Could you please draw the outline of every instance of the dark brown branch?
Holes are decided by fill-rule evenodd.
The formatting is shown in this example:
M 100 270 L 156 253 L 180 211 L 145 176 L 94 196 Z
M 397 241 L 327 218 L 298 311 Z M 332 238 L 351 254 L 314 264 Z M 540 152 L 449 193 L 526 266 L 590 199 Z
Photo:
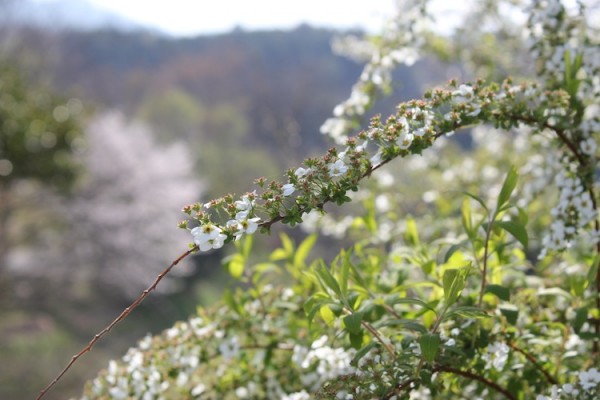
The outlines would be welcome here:
M 104 336 L 112 330 L 112 328 L 129 315 L 148 295 L 152 291 L 156 288 L 158 284 L 178 263 L 197 250 L 196 246 L 181 255 L 176 259 L 163 271 L 159 274 L 151 286 L 144 290 L 138 298 L 129 306 L 124 309 L 119 316 L 112 321 L 109 325 L 95 335 L 90 342 L 75 355 L 71 359 L 69 363 L 64 368 L 49 385 L 42 390 L 36 398 L 36 400 L 40 399 L 55 385 L 77 360 L 87 352 L 91 351 L 94 345 Z

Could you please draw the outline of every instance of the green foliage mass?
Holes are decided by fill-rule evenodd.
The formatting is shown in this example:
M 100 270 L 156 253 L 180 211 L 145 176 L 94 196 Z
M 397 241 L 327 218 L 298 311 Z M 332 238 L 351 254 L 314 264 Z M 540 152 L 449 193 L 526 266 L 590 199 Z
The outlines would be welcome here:
M 13 67 L 6 65 L 0 65 L 0 163 L 2 163 L 0 178 L 5 184 L 20 179 L 32 179 L 64 189 L 73 183 L 78 169 L 72 157 L 73 148 L 81 137 L 81 132 L 77 118 L 82 106 L 78 100 L 63 101 L 42 90 L 28 86 L 18 71 Z

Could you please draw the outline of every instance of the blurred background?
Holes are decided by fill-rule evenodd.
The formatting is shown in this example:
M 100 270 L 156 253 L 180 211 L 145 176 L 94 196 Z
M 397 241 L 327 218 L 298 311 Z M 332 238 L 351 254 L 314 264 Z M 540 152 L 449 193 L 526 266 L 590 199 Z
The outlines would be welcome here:
M 375 1 L 361 12 L 342 14 L 307 3 L 288 15 L 271 7 L 277 2 L 256 2 L 256 10 L 243 9 L 245 2 L 227 1 L 216 10 L 182 8 L 186 2 L 118 2 L 107 0 L 0 0 L 0 361 L 0 399 L 33 398 L 93 336 L 119 314 L 173 259 L 186 250 L 190 235 L 176 227 L 184 205 L 234 192 L 242 195 L 257 177 L 281 178 L 285 169 L 295 167 L 306 157 L 322 153 L 329 144 L 318 130 L 336 104 L 348 97 L 363 65 L 333 53 L 331 43 L 337 36 L 375 29 L 393 9 L 393 1 Z M 76 365 L 45 398 L 62 399 L 80 394 L 84 382 L 148 333 L 156 333 L 195 312 L 197 306 L 215 301 L 229 281 L 220 263 L 227 250 L 195 256 L 179 268 L 133 313 Z M 447 78 L 438 65 L 426 60 L 413 69 L 400 68 L 397 95 L 381 103 L 377 111 L 390 112 L 399 100 L 420 96 L 430 77 Z M 277 230 L 271 237 L 262 237 L 256 247 L 266 253 L 278 244 Z M 272 8 L 275 19 L 269 21 L 260 7 Z M 151 12 L 170 18 L 160 22 Z M 300 239 L 302 232 L 294 229 L 290 234 Z

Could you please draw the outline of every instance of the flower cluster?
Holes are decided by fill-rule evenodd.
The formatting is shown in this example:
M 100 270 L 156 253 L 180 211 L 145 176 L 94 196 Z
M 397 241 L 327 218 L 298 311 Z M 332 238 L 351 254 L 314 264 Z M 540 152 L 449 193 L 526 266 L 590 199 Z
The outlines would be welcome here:
M 420 57 L 421 47 L 425 44 L 424 35 L 427 19 L 426 2 L 415 0 L 398 3 L 398 14 L 389 21 L 385 28 L 383 35 L 384 43 L 376 46 L 364 40 L 360 41 L 354 36 L 338 39 L 333 44 L 334 51 L 344 54 L 356 59 L 368 59 L 369 61 L 365 66 L 358 81 L 353 87 L 349 98 L 335 107 L 333 111 L 333 117 L 326 120 L 320 129 L 322 134 L 327 135 L 337 144 L 343 144 L 351 131 L 357 127 L 357 122 L 372 105 L 378 93 L 384 91 L 391 85 L 392 77 L 392 71 L 399 65 L 413 65 Z
M 481 358 L 487 362 L 486 368 L 491 369 L 502 370 L 507 362 L 509 354 L 509 347 L 504 343 L 499 342 L 495 342 L 488 345 L 486 353 Z
M 307 374 L 302 377 L 304 385 L 314 391 L 320 387 L 324 382 L 336 379 L 337 377 L 354 373 L 356 369 L 350 365 L 353 355 L 353 351 L 344 350 L 343 348 L 334 348 L 325 345 L 328 341 L 328 337 L 324 335 L 312 343 L 309 349 L 302 346 L 294 346 L 292 361 L 297 365 L 303 369 L 310 369 L 315 372 Z
M 199 225 L 190 230 L 195 245 L 201 251 L 207 251 L 213 249 L 218 249 L 222 247 L 226 241 L 240 239 L 243 234 L 253 234 L 257 229 L 261 219 L 255 216 L 255 204 L 256 192 L 245 194 L 240 200 L 234 202 L 232 196 L 230 196 L 204 204 L 204 209 L 210 209 L 225 204 L 225 208 L 230 218 L 223 227 L 212 222 L 207 214 L 201 210 L 199 204 L 184 207 L 183 211 L 191 216 L 193 212 Z M 187 222 L 183 222 L 180 226 L 187 227 Z
M 555 179 L 555 183 L 559 190 L 559 202 L 551 211 L 554 220 L 550 226 L 550 230 L 543 240 L 544 249 L 540 255 L 540 259 L 544 257 L 548 251 L 560 251 L 570 247 L 579 229 L 583 228 L 597 217 L 597 212 L 593 205 L 589 190 L 586 191 L 581 181 L 576 174 L 577 167 L 574 163 L 559 171 Z
M 560 388 L 556 385 L 552 386 L 550 396 L 542 395 L 541 394 L 536 396 L 536 400 L 549 400 L 572 399 L 594 399 L 600 397 L 600 371 L 596 368 L 592 368 L 586 371 L 582 371 L 578 373 L 578 381 L 574 384 L 569 383 L 563 384 Z

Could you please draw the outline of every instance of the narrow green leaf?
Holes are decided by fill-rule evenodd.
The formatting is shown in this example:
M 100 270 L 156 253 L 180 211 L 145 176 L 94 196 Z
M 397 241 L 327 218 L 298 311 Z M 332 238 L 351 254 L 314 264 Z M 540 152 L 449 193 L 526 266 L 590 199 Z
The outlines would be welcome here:
M 468 271 L 465 267 L 459 268 L 461 269 L 451 268 L 445 270 L 442 278 L 443 284 L 444 296 L 447 306 L 454 304 L 460 295 L 464 287 Z
M 571 55 L 569 50 L 568 50 L 564 52 L 564 80 L 566 85 L 567 91 L 570 95 L 569 88 L 570 84 L 571 85 L 572 76 L 571 67 L 572 67 L 571 62 Z
M 439 334 L 430 333 L 426 333 L 419 338 L 419 342 L 422 356 L 423 356 L 424 360 L 430 363 L 434 361 L 438 353 L 441 342 Z
M 359 350 L 358 350 L 354 356 L 354 357 L 351 362 L 352 365 L 356 365 L 360 359 L 361 359 L 369 353 L 369 351 L 378 345 L 378 342 L 371 342 Z
M 335 315 L 332 311 L 330 307 L 328 305 L 324 305 L 320 307 L 319 311 L 320 315 L 323 319 L 327 325 L 332 326 L 335 320 Z
M 361 312 L 357 312 L 352 314 L 348 315 L 343 318 L 344 324 L 349 333 L 356 334 L 357 334 L 361 332 L 362 328 L 361 324 L 363 315 Z
M 363 278 L 361 274 L 359 269 L 352 263 L 349 263 L 349 266 L 352 271 L 352 276 L 355 283 L 356 284 L 357 282 L 360 287 L 365 288 L 368 286 L 366 282 Z
M 478 307 L 468 306 L 461 306 L 453 309 L 444 315 L 443 320 L 448 320 L 455 316 L 460 316 L 466 318 L 471 318 L 478 319 L 491 317 Z
M 434 308 L 425 302 L 419 299 L 413 298 L 408 298 L 400 297 L 397 293 L 396 295 L 389 296 L 385 299 L 385 303 L 389 305 L 401 304 L 405 304 L 416 305 L 427 309 L 431 311 L 435 312 Z
M 597 253 L 588 272 L 586 280 L 588 285 L 591 283 L 596 282 L 597 274 L 599 273 L 600 257 L 600 253 Z
M 569 299 L 573 298 L 572 297 L 571 294 L 566 291 L 562 289 L 557 287 L 552 287 L 554 288 L 550 288 L 539 290 L 537 294 L 539 296 L 563 296 Z
M 495 284 L 490 284 L 486 286 L 485 291 L 486 293 L 490 293 L 496 296 L 497 297 L 501 300 L 506 301 L 510 301 L 510 293 L 509 289 L 503 286 Z
M 514 221 L 496 221 L 494 224 L 500 227 L 506 231 L 518 240 L 522 245 L 526 250 L 528 246 L 528 236 L 527 232 L 525 228 L 521 223 Z
M 276 261 L 285 260 L 289 258 L 290 256 L 285 249 L 281 248 L 277 248 L 271 253 L 270 258 L 271 261 Z
M 489 214 L 489 210 L 484 201 L 484 200 L 477 196 L 468 192 L 463 191 L 462 193 L 465 195 L 470 197 L 478 202 L 486 212 L 488 214 Z
M 342 251 L 340 259 L 341 261 L 340 277 L 339 277 L 341 289 L 342 296 L 346 299 L 348 292 L 348 284 L 350 268 L 350 252 Z
M 321 260 L 320 264 L 316 267 L 315 271 L 320 280 L 321 284 L 326 288 L 330 289 L 339 296 L 341 295 L 341 290 L 339 285 L 335 278 L 331 273 L 322 260 Z
M 292 241 L 287 234 L 283 233 L 280 235 L 280 239 L 282 243 L 283 249 L 285 250 L 286 254 L 290 255 L 293 254 L 294 250 L 294 245 Z
M 471 203 L 466 197 L 463 201 L 461 208 L 461 215 L 462 219 L 461 219 L 463 227 L 469 238 L 473 239 L 474 235 L 472 218 Z
M 400 326 L 408 330 L 417 332 L 422 333 L 427 333 L 428 331 L 426 327 L 422 324 L 414 320 L 402 319 L 389 319 L 387 320 L 381 320 L 372 324 L 375 328 L 391 327 Z
M 307 257 L 310 251 L 316 242 L 317 236 L 316 234 L 312 234 L 305 238 L 295 251 L 293 263 L 296 268 L 299 268 L 305 266 L 306 257 Z
M 497 203 L 496 210 L 500 210 L 508 201 L 516 186 L 518 179 L 518 173 L 515 167 L 513 166 L 508 173 L 505 179 L 498 198 Z
M 407 242 L 413 246 L 417 246 L 420 242 L 416 222 L 412 217 L 408 217 L 406 220 L 406 229 L 404 237 Z
M 241 252 L 243 255 L 246 260 L 250 255 L 253 244 L 253 236 L 251 235 L 243 235 L 241 242 Z

